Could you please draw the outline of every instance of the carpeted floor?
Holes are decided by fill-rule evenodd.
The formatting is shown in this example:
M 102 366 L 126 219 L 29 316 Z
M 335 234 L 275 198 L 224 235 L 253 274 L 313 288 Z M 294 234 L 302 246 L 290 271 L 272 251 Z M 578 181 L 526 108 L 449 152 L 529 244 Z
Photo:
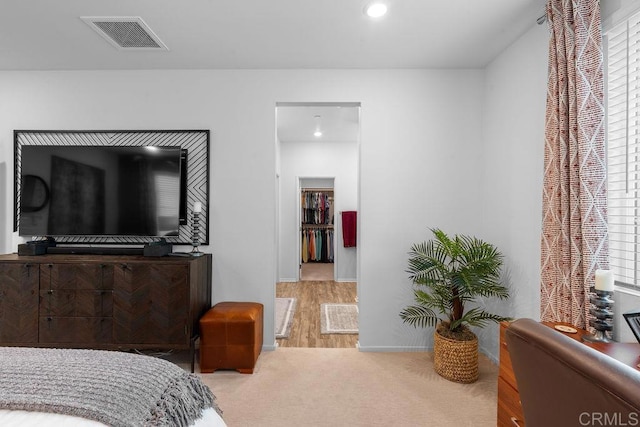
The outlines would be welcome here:
M 303 263 L 301 267 L 300 278 L 301 281 L 319 281 L 334 280 L 334 263 L 324 263 L 310 262 L 308 263 Z
M 394 426 L 398 427 L 431 426 L 437 427 L 496 426 L 497 379 L 498 369 L 486 356 L 480 355 L 480 378 L 475 384 L 460 384 L 447 381 L 433 371 L 432 354 L 425 352 L 360 352 L 356 349 L 332 348 L 280 348 L 260 355 L 253 375 L 240 374 L 232 370 L 200 375 L 217 397 L 229 427 L 244 426 Z

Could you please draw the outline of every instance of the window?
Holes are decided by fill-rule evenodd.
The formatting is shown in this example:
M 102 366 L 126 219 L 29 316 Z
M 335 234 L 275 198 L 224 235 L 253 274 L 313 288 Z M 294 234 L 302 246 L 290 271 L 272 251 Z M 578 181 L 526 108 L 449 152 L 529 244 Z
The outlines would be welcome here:
M 607 51 L 607 111 L 608 171 L 608 206 L 610 250 L 610 266 L 619 284 L 640 287 L 639 276 L 640 270 L 639 250 L 640 246 L 640 224 L 638 220 L 640 209 L 640 12 L 614 27 L 606 33 Z

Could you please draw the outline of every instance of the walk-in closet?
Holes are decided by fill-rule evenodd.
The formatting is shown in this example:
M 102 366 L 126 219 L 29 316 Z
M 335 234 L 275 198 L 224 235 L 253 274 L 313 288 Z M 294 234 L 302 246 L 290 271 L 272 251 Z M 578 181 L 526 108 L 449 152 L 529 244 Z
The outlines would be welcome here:
M 334 219 L 334 190 L 325 188 L 302 188 L 300 195 L 300 246 L 301 250 L 300 259 L 300 280 L 334 280 L 334 252 L 335 248 Z

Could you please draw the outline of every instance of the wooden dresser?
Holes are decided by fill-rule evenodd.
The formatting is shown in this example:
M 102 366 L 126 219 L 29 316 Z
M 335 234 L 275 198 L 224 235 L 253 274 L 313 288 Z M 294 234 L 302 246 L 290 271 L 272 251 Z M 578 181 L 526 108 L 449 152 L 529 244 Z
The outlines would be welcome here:
M 19 256 L 12 255 L 0 255 L 0 345 L 116 349 L 193 349 L 200 317 L 211 307 L 211 254 L 200 257 L 169 257 L 70 255 Z
M 500 322 L 500 360 L 498 382 L 497 426 L 511 427 L 524 426 L 524 418 L 517 385 L 505 337 L 505 332 L 510 322 Z M 582 337 L 589 332 L 582 329 L 577 329 L 577 333 L 566 333 L 565 335 L 614 358 L 636 369 L 640 369 L 640 344 L 634 343 L 597 343 L 583 342 Z M 571 326 L 565 323 L 544 322 L 542 323 L 552 328 L 558 325 Z
M 498 380 L 497 426 L 502 427 L 507 427 L 524 426 L 524 418 L 517 385 L 510 358 L 505 338 L 505 332 L 509 324 L 508 322 L 500 322 L 500 349 L 499 354 L 500 360 Z

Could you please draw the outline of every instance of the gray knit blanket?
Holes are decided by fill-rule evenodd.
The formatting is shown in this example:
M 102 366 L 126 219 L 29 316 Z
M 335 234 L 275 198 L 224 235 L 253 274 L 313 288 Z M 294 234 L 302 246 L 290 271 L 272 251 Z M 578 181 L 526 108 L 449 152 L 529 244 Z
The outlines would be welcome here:
M 77 416 L 101 422 L 111 426 L 135 427 L 144 426 L 187 426 L 193 424 L 205 408 L 213 407 L 221 414 L 215 403 L 215 398 L 209 388 L 196 376 L 185 371 L 173 363 L 153 357 L 114 351 L 64 349 L 0 347 L 0 409 L 48 412 Z

